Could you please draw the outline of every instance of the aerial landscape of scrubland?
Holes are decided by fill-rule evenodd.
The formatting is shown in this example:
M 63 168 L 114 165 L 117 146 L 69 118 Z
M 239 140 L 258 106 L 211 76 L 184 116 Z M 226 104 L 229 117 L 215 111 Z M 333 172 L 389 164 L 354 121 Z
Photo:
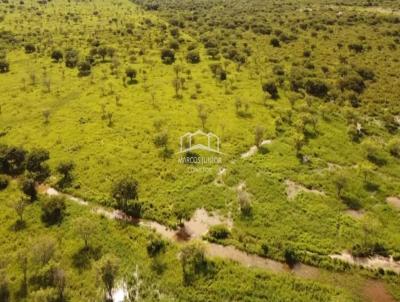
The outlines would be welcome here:
M 400 1 L 394 0 L 0 0 L 0 302 L 21 301 L 46 302 L 125 302 L 150 301 L 237 302 L 281 301 L 400 302 Z

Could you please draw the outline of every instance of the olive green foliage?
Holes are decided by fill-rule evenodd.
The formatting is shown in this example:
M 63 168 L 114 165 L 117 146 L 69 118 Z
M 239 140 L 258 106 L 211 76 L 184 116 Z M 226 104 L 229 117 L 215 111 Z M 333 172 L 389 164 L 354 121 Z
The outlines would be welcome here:
M 398 15 L 387 10 L 400 8 L 398 2 L 386 0 L 367 2 L 360 0 L 245 1 L 201 0 L 190 1 L 128 0 L 105 1 L 26 0 L 1 2 L 0 16 L 0 235 L 2 239 L 0 260 L 0 295 L 28 301 L 42 300 L 100 301 L 138 266 L 147 284 L 159 279 L 158 291 L 179 301 L 343 301 L 360 300 L 363 273 L 328 256 L 346 250 L 361 256 L 382 255 L 398 257 L 400 250 L 398 210 L 386 201 L 387 197 L 400 197 L 399 101 L 399 52 Z M 58 197 L 44 197 L 35 190 L 42 182 L 98 205 L 114 207 L 131 216 L 152 219 L 172 227 L 182 226 L 199 207 L 232 219 L 232 229 L 213 229 L 205 238 L 294 265 L 300 260 L 325 269 L 347 271 L 336 280 L 326 271 L 317 283 L 245 268 L 230 262 L 209 259 L 201 248 L 181 251 L 188 257 L 178 259 L 178 246 L 151 239 L 149 231 L 141 227 L 109 221 Z M 180 136 L 199 129 L 219 135 L 222 164 L 180 164 Z M 110 282 L 95 278 L 104 255 L 114 255 L 119 261 L 117 277 Z M 399 281 L 396 276 L 378 271 L 377 276 L 390 285 Z M 17 253 L 27 249 L 28 272 Z M 399 286 L 389 286 L 396 299 L 400 299 Z M 358 284 L 360 290 L 348 291 L 346 284 Z M 93 225 L 75 219 L 81 216 L 93 221 Z M 186 155 L 199 158 L 205 154 L 196 151 Z M 25 194 L 35 202 L 20 203 Z M 196 256 L 192 259 L 187 251 L 193 251 Z M 242 157 L 250 149 L 256 152 Z M 245 190 L 237 190 L 245 182 Z M 17 225 L 16 218 L 25 222 Z

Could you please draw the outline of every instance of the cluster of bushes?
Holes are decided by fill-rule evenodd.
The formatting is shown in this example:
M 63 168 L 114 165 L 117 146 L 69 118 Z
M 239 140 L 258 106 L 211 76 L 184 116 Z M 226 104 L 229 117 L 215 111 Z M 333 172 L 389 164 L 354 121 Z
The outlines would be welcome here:
M 351 251 L 353 256 L 360 257 L 369 257 L 377 255 L 388 257 L 389 253 L 387 249 L 383 244 L 378 242 L 373 243 L 367 242 L 369 243 L 357 244 L 353 246 Z
M 21 181 L 21 187 L 23 192 L 31 198 L 31 200 L 34 200 L 36 196 L 35 184 L 44 182 L 51 174 L 50 166 L 46 163 L 50 159 L 50 155 L 47 150 L 38 148 L 29 152 L 22 148 L 18 147 L 4 145 L 0 145 L 0 174 L 4 174 L 14 176 L 24 175 Z M 74 164 L 68 160 L 64 162 L 60 162 L 56 167 L 56 171 L 60 174 L 60 178 L 57 184 L 61 189 L 71 184 L 73 179 L 72 172 L 74 168 Z
M 23 174 L 26 170 L 32 178 L 38 181 L 42 181 L 46 179 L 50 174 L 50 169 L 46 161 L 50 158 L 48 150 L 42 149 L 35 149 L 28 153 L 25 149 L 19 147 L 15 147 L 4 145 L 0 145 L 0 173 L 14 176 Z
M 94 41 L 88 55 L 83 58 L 80 57 L 79 52 L 75 49 L 71 48 L 67 48 L 64 52 L 59 49 L 55 49 L 51 52 L 50 57 L 54 62 L 58 63 L 64 60 L 65 66 L 69 68 L 73 68 L 77 67 L 79 72 L 79 76 L 86 76 L 90 75 L 92 67 L 97 62 L 105 62 L 107 57 L 111 59 L 114 58 L 116 50 L 114 48 L 100 45 L 99 41 Z
M 228 75 L 227 74 L 226 70 L 224 69 L 220 63 L 212 63 L 214 64 L 210 64 L 210 68 L 212 73 L 214 77 L 215 78 L 221 81 L 225 81 L 226 80 Z
M 224 225 L 220 224 L 222 225 L 216 225 L 211 227 L 208 233 L 208 236 L 213 240 L 222 240 L 228 238 L 230 235 L 230 230 L 226 227 L 228 226 Z

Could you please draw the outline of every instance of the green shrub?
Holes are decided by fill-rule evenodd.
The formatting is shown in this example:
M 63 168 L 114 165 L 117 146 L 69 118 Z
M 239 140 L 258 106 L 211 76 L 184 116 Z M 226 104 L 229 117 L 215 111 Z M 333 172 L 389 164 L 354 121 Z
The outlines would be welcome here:
M 269 252 L 269 244 L 265 242 L 261 244 L 261 249 L 262 255 L 267 256 L 268 256 Z
M 209 232 L 209 236 L 213 238 L 218 240 L 221 239 L 225 239 L 229 237 L 230 236 L 230 232 L 226 225 L 225 225 L 219 224 L 221 225 L 215 225 L 210 228 Z
M 122 210 L 128 215 L 135 218 L 141 218 L 143 214 L 143 204 L 141 201 L 135 200 L 128 200 L 126 203 L 125 207 Z
M 377 242 L 374 243 L 355 244 L 354 246 L 353 246 L 351 251 L 353 256 L 360 257 L 369 257 L 377 255 L 388 257 L 389 253 L 386 247 L 384 244 Z
M 30 200 L 33 201 L 35 200 L 37 196 L 36 185 L 35 180 L 32 178 L 24 178 L 21 182 L 21 189 L 24 194 L 30 197 Z
M 353 51 L 357 53 L 360 53 L 364 51 L 364 48 L 362 44 L 357 43 L 353 43 L 348 45 L 349 50 Z
M 166 249 L 166 245 L 167 245 L 166 241 L 158 237 L 153 237 L 155 238 L 151 238 L 147 246 L 147 252 L 150 257 L 154 257 L 160 254 L 160 253 L 164 253 Z
M 75 164 L 71 161 L 62 161 L 56 166 L 56 170 L 60 175 L 61 173 L 61 179 L 57 182 L 57 186 L 61 187 L 59 188 L 64 188 L 70 185 L 73 179 L 73 177 L 72 172 L 75 167 Z
M 51 54 L 51 58 L 56 62 L 60 62 L 63 58 L 63 54 L 61 50 L 53 50 Z
M 10 68 L 9 67 L 9 62 L 5 59 L 0 59 L 0 73 L 4 73 L 9 72 Z
M 26 162 L 26 169 L 33 174 L 35 179 L 39 181 L 43 181 L 48 177 L 50 176 L 50 170 L 49 166 L 44 162 L 48 160 L 49 160 L 50 156 L 48 151 L 44 149 L 34 149 L 27 155 Z
M 7 188 L 9 183 L 9 181 L 7 177 L 2 175 L 0 175 L 0 190 L 3 190 Z
M 178 41 L 174 39 L 175 40 L 171 40 L 168 44 L 169 48 L 174 50 L 178 50 L 179 48 L 179 43 Z
M 399 123 L 398 123 L 396 118 L 393 114 L 387 113 L 383 116 L 383 121 L 386 129 L 387 129 L 389 133 L 393 134 L 397 133 L 396 132 L 399 128 Z
M 25 48 L 25 53 L 29 54 L 34 52 L 36 51 L 36 47 L 33 44 L 29 43 L 30 44 L 26 44 L 24 48 Z
M 91 65 L 89 61 L 85 60 L 85 61 L 79 63 L 78 68 L 80 77 L 81 76 L 86 76 L 90 75 L 91 71 Z
M 171 49 L 163 49 L 161 52 L 161 59 L 164 64 L 171 64 L 175 62 L 175 52 Z
M 320 80 L 316 79 L 308 79 L 305 84 L 305 88 L 307 92 L 308 93 L 314 96 L 322 98 L 326 97 L 328 93 L 329 89 L 327 85 L 327 84 Z
M 350 193 L 346 192 L 345 193 L 341 195 L 341 199 L 346 206 L 350 209 L 354 210 L 358 210 L 362 207 L 361 206 L 359 199 L 354 195 Z
M 275 37 L 270 40 L 270 44 L 274 47 L 280 47 L 280 42 L 278 38 Z
M 211 57 L 214 60 L 218 58 L 219 52 L 218 48 L 208 48 L 207 51 L 207 55 Z
M 275 82 L 273 81 L 268 81 L 262 85 L 262 90 L 269 93 L 272 99 L 277 99 L 279 96 L 277 86 Z
M 65 63 L 66 67 L 73 68 L 78 64 L 79 56 L 79 52 L 73 49 L 67 49 L 66 53 L 65 54 Z
M 125 72 L 126 76 L 131 79 L 130 80 L 132 83 L 136 77 L 137 73 L 136 69 L 132 68 L 133 67 L 128 67 Z
M 134 179 L 130 177 L 125 177 L 127 178 L 123 178 L 118 181 L 114 183 L 114 185 L 112 189 L 112 197 L 118 202 L 123 202 L 129 200 L 133 200 L 138 199 L 138 182 Z
M 389 142 L 389 151 L 391 155 L 397 158 L 400 158 L 400 141 L 399 139 L 395 139 Z
M 358 75 L 346 75 L 346 76 L 339 80 L 339 88 L 342 90 L 351 90 L 358 93 L 362 93 L 365 88 L 365 84 L 362 77 Z
M 23 149 L 18 147 L 11 147 L 4 145 L 0 145 L 0 172 L 5 174 L 14 175 L 18 175 L 24 172 L 25 168 L 25 160 L 27 152 Z
M 10 300 L 10 293 L 9 284 L 3 272 L 0 272 L 0 301 L 5 302 L 11 301 Z
M 356 69 L 357 73 L 365 80 L 374 80 L 375 76 L 375 74 L 373 70 L 369 68 L 365 67 L 361 67 Z
M 42 213 L 42 221 L 49 225 L 57 224 L 61 223 L 65 214 L 66 206 L 65 197 L 63 196 L 52 196 L 47 198 L 46 198 L 42 201 L 41 205 Z
M 188 62 L 192 64 L 196 64 L 200 62 L 200 55 L 198 51 L 197 50 L 193 50 L 188 53 L 186 58 Z
M 380 148 L 375 144 L 372 142 L 366 142 L 363 144 L 364 150 L 365 150 L 367 159 L 371 162 L 379 166 L 383 166 L 387 163 L 387 159 L 386 155 L 381 148 Z
M 299 258 L 297 254 L 293 248 L 289 247 L 284 250 L 284 256 L 285 262 L 289 265 L 287 266 L 292 267 L 299 262 Z

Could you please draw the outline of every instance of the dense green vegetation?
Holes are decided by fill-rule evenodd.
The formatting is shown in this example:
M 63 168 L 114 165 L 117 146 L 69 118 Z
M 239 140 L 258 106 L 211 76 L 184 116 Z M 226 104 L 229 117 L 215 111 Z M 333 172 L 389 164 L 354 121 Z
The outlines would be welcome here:
M 139 274 L 141 299 L 145 301 L 188 301 L 231 300 L 246 296 L 256 301 L 273 300 L 290 301 L 291 297 L 297 296 L 298 301 L 310 301 L 331 300 L 350 301 L 350 296 L 341 290 L 337 290 L 308 281 L 303 281 L 287 276 L 278 276 L 255 270 L 250 271 L 238 265 L 217 261 L 205 260 L 208 268 L 203 270 L 198 280 L 192 280 L 190 286 L 184 282 L 181 265 L 176 256 L 179 248 L 163 241 L 158 237 L 145 229 L 120 222 L 111 222 L 94 214 L 78 205 L 68 204 L 61 224 L 49 225 L 41 221 L 42 207 L 47 201 L 41 198 L 33 203 L 27 203 L 21 219 L 14 204 L 22 197 L 16 183 L 12 181 L 9 188 L 0 193 L 1 226 L 0 289 L 1 301 L 101 301 L 107 288 L 103 281 L 101 272 L 108 269 L 106 263 L 114 261 L 116 276 L 112 288 L 119 287 L 121 282 L 135 283 L 134 273 L 138 270 Z M 192 265 L 191 252 L 184 267 Z M 5 299 L 5 287 L 8 291 L 10 300 Z
M 316 0 L 291 1 L 129 0 L 26 0 L 17 2 L 4 0 L 0 4 L 0 215 L 1 222 L 0 301 L 20 301 L 99 301 L 124 280 L 133 291 L 138 285 L 133 272 L 138 268 L 148 301 L 155 301 L 154 293 L 159 290 L 161 301 L 356 301 L 364 298 L 361 290 L 350 290 L 347 282 L 363 285 L 364 279 L 372 276 L 383 280 L 395 298 L 400 299 L 399 276 L 392 272 L 359 270 L 329 256 L 346 250 L 357 256 L 381 256 L 400 261 L 399 209 L 387 202 L 387 197 L 400 197 L 400 93 L 400 49 L 400 7 L 397 1 L 381 0 L 324 1 Z M 215 225 L 204 239 L 287 263 L 291 267 L 300 262 L 322 268 L 325 275 L 319 282 L 305 281 L 287 274 L 277 275 L 207 258 L 201 246 L 183 245 L 180 261 L 176 256 L 180 247 L 157 236 L 145 228 L 101 218 L 59 196 L 45 196 L 37 190 L 41 183 L 96 204 L 117 209 L 132 217 L 154 220 L 178 229 L 199 207 L 232 218 L 233 226 Z M 198 129 L 215 133 L 221 140 L 222 164 L 182 164 L 179 160 L 180 136 Z M 338 272 L 343 273 L 343 281 L 334 281 Z M 186 155 L 196 157 L 205 155 L 199 152 Z

